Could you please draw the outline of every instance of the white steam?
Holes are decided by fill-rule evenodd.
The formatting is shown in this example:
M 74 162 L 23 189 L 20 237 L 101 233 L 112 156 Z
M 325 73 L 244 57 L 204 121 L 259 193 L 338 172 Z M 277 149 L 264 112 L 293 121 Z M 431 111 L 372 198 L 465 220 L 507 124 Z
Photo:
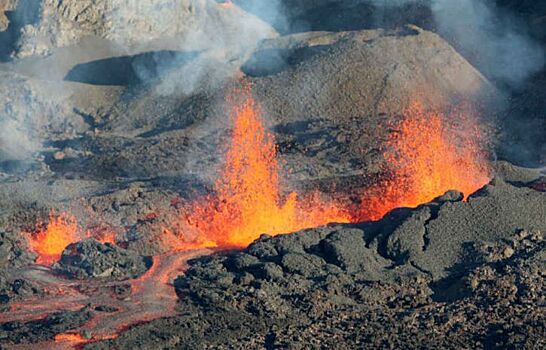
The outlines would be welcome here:
M 34 151 L 39 148 L 39 143 L 36 139 L 29 136 L 29 132 L 26 125 L 22 121 L 15 119 L 11 119 L 4 116 L 0 121 L 0 160 L 4 161 L 15 160 L 24 160 L 31 156 Z
M 428 5 L 431 10 L 436 30 L 456 47 L 489 78 L 512 87 L 517 87 L 527 78 L 542 69 L 545 63 L 545 51 L 542 45 L 528 35 L 526 25 L 523 20 L 497 6 L 493 0 L 355 0 L 361 2 L 370 2 L 383 11 L 390 11 L 394 8 L 409 4 Z
M 188 94 L 205 85 L 214 85 L 233 75 L 247 55 L 259 41 L 276 36 L 276 31 L 268 24 L 256 16 L 244 11 L 229 1 L 199 0 L 155 0 L 139 1 L 123 1 L 123 5 L 112 10 L 109 38 L 128 45 L 135 45 L 126 38 L 134 38 L 136 33 L 144 31 L 140 41 L 153 38 L 163 41 L 165 47 L 189 54 L 196 53 L 197 57 L 188 64 L 183 60 L 176 58 L 179 62 L 159 59 L 155 62 L 157 71 L 167 71 L 157 89 L 161 94 L 183 93 Z M 279 13 L 278 2 L 263 2 L 259 9 L 270 16 L 275 16 Z M 137 62 L 132 66 L 140 77 L 146 78 L 148 67 Z
M 474 56 L 483 72 L 490 77 L 512 85 L 517 85 L 525 79 L 543 68 L 545 61 L 544 49 L 525 32 L 525 24 L 520 22 L 513 16 L 507 13 L 503 13 L 493 2 L 485 0 L 433 0 L 431 5 L 435 19 L 440 31 L 451 38 L 469 54 Z

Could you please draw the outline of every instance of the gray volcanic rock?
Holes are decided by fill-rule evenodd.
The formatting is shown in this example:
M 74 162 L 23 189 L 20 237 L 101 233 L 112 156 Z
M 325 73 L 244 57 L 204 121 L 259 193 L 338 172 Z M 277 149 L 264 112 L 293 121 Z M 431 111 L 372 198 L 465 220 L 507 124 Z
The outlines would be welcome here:
M 495 96 L 496 91 L 487 80 L 436 34 L 411 27 L 396 31 L 379 30 L 335 33 L 319 32 L 293 35 L 265 41 L 241 69 L 253 86 L 254 99 L 262 106 L 264 123 L 275 133 L 282 159 L 292 170 L 290 180 L 312 180 L 377 174 L 383 160 L 380 151 L 390 130 L 387 125 L 405 110 L 410 102 L 421 99 L 425 106 L 441 110 L 460 100 L 481 101 L 486 96 Z M 141 178 L 153 176 L 159 171 L 169 174 L 191 173 L 204 178 L 200 181 L 210 181 L 211 170 L 221 163 L 220 150 L 231 126 L 224 95 L 237 81 L 221 89 L 214 85 L 199 90 L 190 96 L 165 96 L 158 92 L 159 85 L 147 86 L 127 93 L 109 108 L 98 113 L 90 110 L 89 117 L 98 121 L 95 127 L 100 133 L 99 137 L 85 138 L 75 145 L 78 152 L 90 154 L 78 164 L 51 159 L 50 166 L 61 174 L 66 170 L 80 177 L 99 176 L 96 169 L 101 169 L 103 178 L 135 176 Z M 183 69 L 199 69 L 199 63 L 189 61 Z
M 145 273 L 151 265 L 151 260 L 147 258 L 130 251 L 120 248 L 109 243 L 103 244 L 93 239 L 83 241 L 71 244 L 64 250 L 59 263 L 54 267 L 61 272 L 70 275 L 75 278 L 82 279 L 96 278 L 107 279 L 121 280 L 138 277 Z
M 33 262 L 35 258 L 35 255 L 29 251 L 23 237 L 18 234 L 11 232 L 0 231 L 0 269 L 15 268 L 27 265 Z
M 39 19 L 36 23 L 25 26 L 15 54 L 19 57 L 48 54 L 51 49 L 76 44 L 88 37 L 98 37 L 122 44 L 127 48 L 135 47 L 154 40 L 163 40 L 169 37 L 178 37 L 178 41 L 185 43 L 185 50 L 197 50 L 210 49 L 212 45 L 222 43 L 229 45 L 244 39 L 246 46 L 262 38 L 274 36 L 276 32 L 266 23 L 234 6 L 227 8 L 214 1 L 204 0 L 154 0 L 134 1 L 126 0 L 72 1 L 44 0 L 39 5 Z M 245 39 L 236 35 L 244 35 Z
M 240 347 L 305 348 L 311 344 L 318 348 L 388 347 L 393 348 L 452 348 L 477 347 L 530 348 L 543 346 L 545 327 L 544 303 L 546 292 L 544 273 L 546 267 L 544 234 L 545 230 L 546 193 L 504 183 L 499 180 L 473 195 L 468 202 L 462 202 L 460 193 L 452 191 L 430 203 L 414 209 L 396 209 L 380 221 L 360 224 L 334 225 L 275 237 L 263 236 L 244 250 L 195 259 L 187 272 L 174 282 L 184 313 L 177 317 L 159 320 L 134 328 L 112 341 L 87 345 L 86 349 L 141 346 L 200 346 L 220 348 Z
M 353 118 L 375 116 L 379 114 L 396 114 L 404 111 L 409 102 L 417 100 L 432 108 L 440 108 L 462 99 L 478 101 L 487 96 L 492 97 L 496 91 L 486 79 L 438 35 L 414 26 L 408 26 L 398 30 L 370 30 L 335 33 L 305 33 L 264 41 L 255 53 L 255 57 L 270 58 L 277 56 L 282 64 L 273 72 L 263 59 L 248 63 L 242 69 L 255 78 L 256 91 L 266 110 L 274 120 L 295 121 L 322 118 L 343 123 Z
M 76 311 L 63 311 L 50 314 L 41 319 L 29 321 L 25 323 L 16 321 L 12 322 L 4 323 L 0 325 L 0 340 L 18 344 L 24 344 L 41 342 L 51 340 L 57 335 L 82 326 L 92 318 L 92 311 L 85 307 Z M 31 344 L 27 347 L 33 347 Z
M 400 262 L 409 263 L 429 273 L 436 280 L 464 270 L 474 258 L 475 248 L 471 243 L 490 243 L 509 239 L 520 230 L 546 232 L 546 195 L 542 192 L 524 187 L 518 188 L 507 184 L 499 180 L 479 191 L 466 202 L 445 203 L 436 208 L 432 206 L 419 208 L 401 225 L 393 231 L 383 235 L 387 240 L 386 250 L 392 259 Z
M 43 290 L 37 285 L 27 280 L 19 278 L 15 278 L 14 276 L 5 276 L 5 272 L 0 272 L 0 311 L 4 312 L 9 310 L 9 303 L 14 301 L 32 297 L 43 294 Z
M 302 311 L 316 300 L 327 300 L 330 307 L 340 307 L 344 305 L 354 305 L 366 292 L 366 281 L 408 281 L 425 276 L 421 272 L 409 266 L 392 269 L 392 262 L 384 258 L 372 249 L 367 248 L 365 243 L 366 229 L 336 225 L 273 238 L 264 236 L 241 252 L 198 260 L 185 275 L 175 281 L 175 287 L 181 297 L 188 295 L 200 305 L 228 310 L 232 309 L 250 311 L 258 315 L 266 315 L 272 312 L 279 318 L 289 317 L 297 310 Z
M 4 310 L 8 303 L 22 298 L 29 297 L 43 293 L 40 287 L 16 275 L 10 274 L 8 271 L 28 265 L 34 261 L 35 255 L 29 251 L 21 236 L 10 232 L 4 232 L 0 231 L 0 310 Z
M 335 225 L 272 238 L 265 236 L 252 244 L 243 252 L 230 254 L 226 256 L 208 257 L 196 263 L 177 283 L 178 293 L 191 295 L 204 304 L 225 307 L 250 308 L 245 302 L 256 303 L 254 299 L 248 298 L 250 289 L 262 289 L 273 299 L 278 301 L 280 309 L 285 309 L 291 295 L 313 293 L 318 290 L 327 290 L 340 287 L 347 283 L 354 285 L 364 281 L 377 281 L 402 283 L 416 277 L 430 279 L 435 282 L 463 274 L 476 266 L 485 253 L 480 251 L 481 245 L 495 245 L 511 239 L 521 232 L 546 232 L 546 194 L 529 188 L 518 188 L 499 181 L 474 194 L 466 203 L 461 201 L 462 197 L 452 192 L 416 209 L 397 209 L 378 222 L 355 225 Z M 291 308 L 300 308 L 296 302 Z

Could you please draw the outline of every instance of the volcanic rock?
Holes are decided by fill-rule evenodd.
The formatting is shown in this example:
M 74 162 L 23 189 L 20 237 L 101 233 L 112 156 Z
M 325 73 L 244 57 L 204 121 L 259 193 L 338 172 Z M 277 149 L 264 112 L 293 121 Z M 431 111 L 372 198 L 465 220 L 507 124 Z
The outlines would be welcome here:
M 544 322 L 543 304 L 546 284 L 543 277 L 545 243 L 543 239 L 545 204 L 544 193 L 496 181 L 463 203 L 456 191 L 415 209 L 397 209 L 378 222 L 347 225 L 335 225 L 275 237 L 263 236 L 243 251 L 196 259 L 186 274 L 174 281 L 182 308 L 188 312 L 178 317 L 159 320 L 132 329 L 113 341 L 87 345 L 88 350 L 159 343 L 217 347 L 243 346 L 248 347 L 288 347 L 303 348 L 311 344 L 321 347 L 351 348 L 355 346 L 378 347 L 424 347 L 448 348 L 466 345 L 533 348 L 536 344 L 543 344 Z M 428 248 L 422 250 L 423 234 L 429 234 Z M 225 331 L 228 324 L 233 331 Z
M 16 300 L 41 294 L 43 292 L 39 286 L 17 275 L 9 272 L 30 264 L 35 260 L 35 255 L 29 251 L 27 246 L 22 241 L 19 235 L 8 232 L 0 232 L 0 311 L 8 307 L 8 303 Z
M 4 269 L 23 266 L 32 262 L 35 258 L 34 254 L 29 251 L 26 245 L 19 235 L 11 232 L 6 232 L 0 231 L 0 268 Z
M 245 40 L 245 46 L 262 38 L 275 35 L 275 31 L 266 23 L 234 6 L 228 9 L 213 1 L 187 0 L 180 1 L 168 0 L 149 0 L 134 2 L 125 0 L 103 1 L 71 1 L 45 0 L 41 2 L 34 2 L 37 17 L 34 23 L 30 23 L 24 27 L 15 54 L 18 57 L 49 54 L 52 49 L 77 44 L 90 37 L 103 38 L 128 48 L 137 47 L 151 41 L 163 41 L 167 38 L 177 37 L 178 41 L 183 43 L 187 51 L 209 49 L 220 42 L 230 46 L 238 40 Z M 245 35 L 244 39 L 237 35 Z
M 151 265 L 151 260 L 135 253 L 118 247 L 109 243 L 102 244 L 94 239 L 90 239 L 71 244 L 64 250 L 56 269 L 77 279 L 88 279 L 95 278 L 104 279 L 121 280 L 138 277 L 145 273 Z
M 436 34 L 412 26 L 399 30 L 375 30 L 333 33 L 322 32 L 299 34 L 264 41 L 241 69 L 253 85 L 253 92 L 263 111 L 261 116 L 276 134 L 279 151 L 289 167 L 293 168 L 291 178 L 300 181 L 348 176 L 375 176 L 382 162 L 381 149 L 389 131 L 387 125 L 398 117 L 412 101 L 421 100 L 425 105 L 441 110 L 459 100 L 479 100 L 485 104 L 488 96 L 495 96 L 495 90 L 487 80 Z M 74 161 L 50 159 L 49 165 L 54 171 L 63 173 L 69 169 L 72 176 L 109 178 L 116 177 L 151 177 L 159 172 L 172 175 L 190 173 L 202 177 L 201 181 L 210 182 L 211 171 L 221 160 L 217 151 L 230 126 L 225 109 L 225 89 L 217 89 L 218 84 L 208 84 L 190 96 L 158 94 L 162 83 L 132 91 L 99 112 L 86 107 L 87 119 L 95 120 L 94 128 L 99 131 L 98 137 L 82 137 L 72 148 L 88 157 Z M 200 62 L 188 62 L 184 69 L 199 69 Z
M 4 273 L 0 273 L 0 309 L 3 313 L 9 309 L 9 303 L 18 300 L 25 298 L 34 297 L 37 295 L 43 295 L 43 290 L 39 286 L 27 280 L 23 279 L 13 279 L 13 276 L 4 276 Z
M 42 341 L 52 340 L 54 336 L 79 327 L 91 318 L 92 312 L 86 307 L 76 311 L 65 311 L 51 314 L 41 319 L 27 322 L 13 322 L 5 323 L 0 325 L 0 338 L 3 342 L 18 343 L 16 344 L 34 343 Z

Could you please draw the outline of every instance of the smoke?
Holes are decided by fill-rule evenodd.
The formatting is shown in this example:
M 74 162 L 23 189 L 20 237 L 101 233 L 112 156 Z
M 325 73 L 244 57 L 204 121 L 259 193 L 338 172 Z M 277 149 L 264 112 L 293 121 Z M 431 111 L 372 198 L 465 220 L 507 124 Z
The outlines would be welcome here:
M 518 88 L 527 78 L 541 70 L 545 63 L 545 51 L 541 44 L 529 35 L 526 23 L 515 15 L 500 7 L 493 0 L 370 0 L 373 4 L 383 11 L 391 11 L 406 5 L 424 5 L 430 8 L 432 16 L 430 26 L 444 37 L 484 74 L 490 79 L 502 85 L 507 85 L 512 88 Z
M 71 92 L 66 90 L 64 85 L 59 82 L 32 80 L 11 72 L 0 72 L 0 94 L 2 105 L 0 112 L 0 172 L 6 170 L 10 172 L 14 170 L 24 171 L 33 166 L 33 162 L 40 152 L 46 149 L 49 145 L 44 145 L 44 141 L 51 141 L 60 136 L 71 137 L 78 132 L 82 131 L 85 127 L 73 124 L 74 111 L 72 109 L 70 100 Z
M 153 57 L 154 72 L 160 72 L 161 81 L 155 88 L 161 94 L 168 95 L 179 93 L 187 95 L 204 86 L 215 86 L 236 73 L 238 68 L 255 46 L 263 39 L 274 37 L 278 34 L 272 27 L 257 16 L 256 12 L 267 14 L 268 18 L 277 20 L 280 16 L 280 1 L 255 2 L 260 5 L 253 6 L 254 15 L 244 11 L 229 1 L 197 0 L 174 1 L 170 0 L 158 0 L 144 1 L 131 0 L 115 5 L 111 15 L 112 19 L 108 37 L 134 50 L 135 32 L 140 35 L 136 38 L 145 45 L 146 39 L 163 41 L 163 48 L 175 49 L 186 55 L 197 54 L 196 58 L 189 60 L 179 58 L 185 56 L 181 54 L 171 59 L 165 59 L 158 54 Z M 145 82 L 150 80 L 149 65 L 136 61 L 133 65 L 134 72 Z
M 31 156 L 33 152 L 39 148 L 39 142 L 30 136 L 26 125 L 21 120 L 4 118 L 5 119 L 0 120 L 0 160 L 9 161 L 26 159 Z
M 468 55 L 471 60 L 475 59 L 477 64 L 484 74 L 494 80 L 516 87 L 533 74 L 544 68 L 545 56 L 544 48 L 527 34 L 526 25 L 508 12 L 504 12 L 491 1 L 485 0 L 433 0 L 431 6 L 439 31 L 450 39 Z
M 190 94 L 195 90 L 204 86 L 216 86 L 236 73 L 243 62 L 249 57 L 250 53 L 261 40 L 276 36 L 276 32 L 268 25 L 256 17 L 248 14 L 231 5 L 223 5 L 226 7 L 220 7 L 221 11 L 210 11 L 210 8 L 204 7 L 195 10 L 195 14 L 199 20 L 196 24 L 196 29 L 185 32 L 182 38 L 184 48 L 203 48 L 198 58 L 189 65 L 185 65 L 169 73 L 158 87 L 161 94 L 170 94 L 176 91 L 180 91 L 184 94 Z M 270 7 L 272 12 L 276 11 L 275 7 Z

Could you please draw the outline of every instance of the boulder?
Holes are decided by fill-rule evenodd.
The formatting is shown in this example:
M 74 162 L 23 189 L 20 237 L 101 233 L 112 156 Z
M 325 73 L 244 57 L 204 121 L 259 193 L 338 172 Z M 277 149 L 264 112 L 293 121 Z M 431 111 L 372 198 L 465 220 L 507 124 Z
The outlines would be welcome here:
M 104 279 L 121 280 L 138 277 L 145 273 L 151 265 L 151 259 L 139 255 L 135 253 L 118 247 L 109 243 L 103 244 L 93 239 L 89 239 L 83 241 L 71 244 L 64 250 L 59 262 L 55 267 L 61 272 L 78 279 Z

